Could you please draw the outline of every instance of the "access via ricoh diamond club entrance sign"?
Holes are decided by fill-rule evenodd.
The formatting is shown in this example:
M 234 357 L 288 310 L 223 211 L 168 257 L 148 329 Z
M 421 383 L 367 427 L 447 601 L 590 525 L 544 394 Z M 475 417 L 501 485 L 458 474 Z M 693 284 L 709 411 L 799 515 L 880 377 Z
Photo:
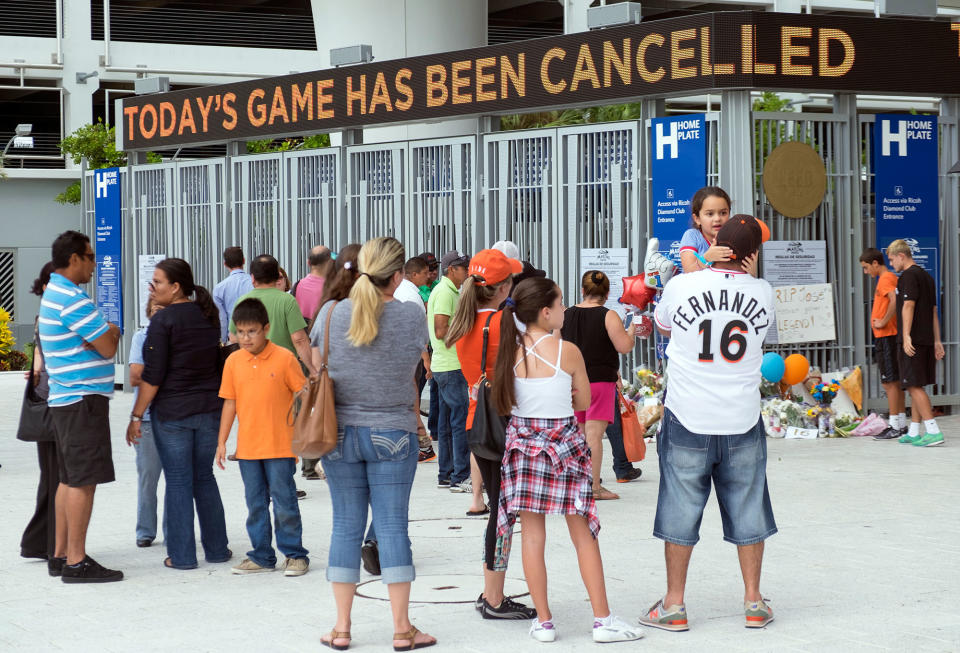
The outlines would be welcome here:
M 750 89 L 929 95 L 960 95 L 960 23 L 749 12 L 706 13 L 616 28 L 498 45 L 130 98 L 118 100 L 118 149 L 144 150 L 331 131 L 391 123 L 432 121 L 471 115 L 521 113 L 563 107 L 617 103 L 647 97 L 672 96 L 732 89 Z

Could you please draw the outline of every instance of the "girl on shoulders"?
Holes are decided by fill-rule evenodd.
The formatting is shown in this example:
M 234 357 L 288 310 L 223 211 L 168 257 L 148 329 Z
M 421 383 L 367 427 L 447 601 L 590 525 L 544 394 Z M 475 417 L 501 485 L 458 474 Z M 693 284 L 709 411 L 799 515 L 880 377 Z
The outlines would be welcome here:
M 721 227 L 729 220 L 731 203 L 729 196 L 723 189 L 717 186 L 706 186 L 697 191 L 691 201 L 691 209 L 693 226 L 684 233 L 680 242 L 680 258 L 683 272 L 692 272 L 704 269 L 711 263 L 730 260 L 730 248 L 714 245 L 714 240 Z

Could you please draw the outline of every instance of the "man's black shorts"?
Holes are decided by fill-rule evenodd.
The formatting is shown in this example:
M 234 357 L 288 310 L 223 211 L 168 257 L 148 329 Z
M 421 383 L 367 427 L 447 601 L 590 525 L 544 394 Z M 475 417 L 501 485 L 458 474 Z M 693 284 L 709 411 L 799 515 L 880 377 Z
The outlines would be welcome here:
M 902 345 L 898 345 L 896 335 L 876 338 L 874 346 L 875 361 L 879 369 L 881 383 L 894 383 L 900 381 L 899 367 L 898 362 L 898 352 Z
M 109 414 L 109 399 L 101 395 L 87 395 L 81 401 L 65 406 L 51 407 L 50 411 L 53 421 L 58 449 L 60 482 L 71 487 L 80 487 L 111 482 L 115 480 L 110 437 Z
M 903 349 L 902 343 L 899 343 L 899 365 L 902 386 L 906 388 L 927 386 L 936 382 L 936 361 L 933 345 L 915 345 L 915 354 L 911 357 L 906 355 Z

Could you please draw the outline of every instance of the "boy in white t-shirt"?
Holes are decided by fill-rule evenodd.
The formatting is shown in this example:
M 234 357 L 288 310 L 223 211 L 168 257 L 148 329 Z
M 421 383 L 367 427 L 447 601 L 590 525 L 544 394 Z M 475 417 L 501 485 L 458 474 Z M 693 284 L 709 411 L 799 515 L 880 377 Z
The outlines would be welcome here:
M 735 215 L 718 231 L 715 244 L 732 249 L 731 261 L 719 262 L 704 270 L 676 276 L 667 285 L 654 315 L 658 329 L 671 338 L 667 350 L 670 362 L 665 411 L 657 446 L 661 476 L 654 535 L 665 541 L 668 592 L 639 619 L 645 625 L 675 631 L 689 629 L 683 598 L 688 564 L 698 537 L 703 510 L 714 484 L 720 507 L 725 540 L 737 545 L 745 585 L 744 608 L 747 627 L 763 627 L 773 620 L 772 612 L 760 595 L 759 584 L 764 540 L 777 531 L 766 483 L 766 439 L 760 416 L 760 372 L 763 340 L 769 327 L 774 324 L 772 286 L 742 270 L 743 261 L 757 252 L 762 240 L 761 227 L 752 215 Z

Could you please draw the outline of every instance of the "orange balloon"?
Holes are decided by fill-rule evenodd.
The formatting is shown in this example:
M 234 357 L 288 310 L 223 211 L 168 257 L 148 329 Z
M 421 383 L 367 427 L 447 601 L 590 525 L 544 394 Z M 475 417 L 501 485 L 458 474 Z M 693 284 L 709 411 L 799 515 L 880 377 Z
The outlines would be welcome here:
M 792 354 L 785 359 L 785 369 L 782 381 L 792 386 L 803 382 L 807 377 L 809 370 L 809 363 L 805 356 L 801 354 Z

